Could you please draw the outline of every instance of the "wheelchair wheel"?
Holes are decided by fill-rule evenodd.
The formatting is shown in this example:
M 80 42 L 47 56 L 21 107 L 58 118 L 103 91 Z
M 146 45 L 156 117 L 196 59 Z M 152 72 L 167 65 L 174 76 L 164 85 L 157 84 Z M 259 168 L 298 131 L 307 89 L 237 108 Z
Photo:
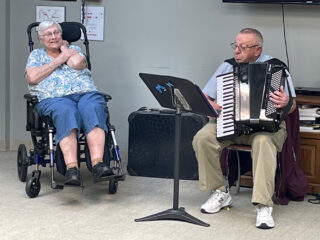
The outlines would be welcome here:
M 25 182 L 26 180 L 28 167 L 27 158 L 27 152 L 26 148 L 24 144 L 20 144 L 18 149 L 17 160 L 17 167 L 19 180 L 22 182 Z
M 37 197 L 40 191 L 41 186 L 40 181 L 39 179 L 35 177 L 31 177 L 27 182 L 26 187 L 26 194 L 31 198 Z
M 115 194 L 117 191 L 118 186 L 118 182 L 117 180 L 113 178 L 114 179 L 110 179 L 109 184 L 109 194 Z

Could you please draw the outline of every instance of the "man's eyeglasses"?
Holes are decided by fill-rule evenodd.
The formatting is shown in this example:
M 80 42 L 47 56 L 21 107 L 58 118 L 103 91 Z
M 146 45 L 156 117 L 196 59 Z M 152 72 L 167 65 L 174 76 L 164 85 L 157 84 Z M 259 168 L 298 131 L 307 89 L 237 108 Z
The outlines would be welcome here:
M 261 45 L 256 44 L 251 46 L 249 46 L 245 44 L 238 44 L 234 42 L 230 44 L 233 50 L 234 48 L 234 51 L 237 47 L 240 51 L 243 51 L 249 48 L 251 48 L 256 47 Z
M 46 38 L 50 38 L 54 36 L 60 36 L 61 34 L 61 32 L 59 31 L 52 31 L 54 32 L 49 32 L 41 35 L 41 36 Z

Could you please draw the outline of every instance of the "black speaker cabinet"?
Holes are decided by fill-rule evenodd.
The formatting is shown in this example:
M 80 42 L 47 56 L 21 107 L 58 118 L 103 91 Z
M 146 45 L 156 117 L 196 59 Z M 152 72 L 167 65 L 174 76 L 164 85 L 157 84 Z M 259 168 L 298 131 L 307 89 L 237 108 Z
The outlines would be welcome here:
M 128 119 L 129 123 L 129 138 L 128 161 L 127 169 L 129 174 L 135 176 L 140 176 L 166 178 L 173 178 L 175 127 L 175 110 L 162 110 L 142 108 L 130 114 Z M 180 163 L 180 167 L 179 171 L 180 179 L 189 180 L 194 180 L 198 179 L 198 166 L 192 146 L 193 137 L 207 122 L 207 117 L 192 113 L 182 112 L 181 123 Z

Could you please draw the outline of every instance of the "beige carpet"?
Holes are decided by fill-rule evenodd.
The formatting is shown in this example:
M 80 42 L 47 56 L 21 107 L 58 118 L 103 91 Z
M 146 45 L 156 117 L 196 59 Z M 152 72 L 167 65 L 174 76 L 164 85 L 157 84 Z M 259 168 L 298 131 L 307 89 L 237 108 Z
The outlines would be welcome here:
M 173 190 L 173 180 L 128 176 L 124 182 L 119 182 L 118 192 L 114 195 L 108 195 L 108 186 L 107 182 L 93 183 L 90 175 L 84 164 L 81 170 L 84 180 L 85 187 L 83 192 L 78 188 L 68 187 L 63 190 L 51 190 L 50 185 L 50 176 L 49 167 L 42 169 L 43 173 L 41 177 L 41 191 L 37 198 L 29 199 L 25 193 L 25 183 L 19 182 L 16 167 L 16 152 L 0 152 L 0 201 L 0 239 L 24 240 L 39 239 L 83 239 L 138 240 L 203 239 L 217 240 L 248 239 L 311 240 L 320 239 L 320 205 L 314 205 L 307 202 L 291 202 L 286 206 L 274 206 L 275 228 L 270 230 L 260 230 L 255 227 L 255 209 L 250 203 L 251 189 L 241 188 L 241 192 L 237 195 L 233 194 L 234 205 L 229 211 L 224 210 L 215 215 L 201 214 L 198 207 L 207 199 L 208 193 L 199 192 L 197 181 L 180 181 L 179 207 L 185 207 L 187 212 L 197 218 L 210 224 L 209 228 L 183 222 L 170 220 L 147 222 L 134 222 L 135 219 L 172 208 Z M 60 183 L 64 179 L 57 175 L 57 179 Z M 29 173 L 34 169 L 30 166 Z M 306 199 L 314 197 L 307 195 Z

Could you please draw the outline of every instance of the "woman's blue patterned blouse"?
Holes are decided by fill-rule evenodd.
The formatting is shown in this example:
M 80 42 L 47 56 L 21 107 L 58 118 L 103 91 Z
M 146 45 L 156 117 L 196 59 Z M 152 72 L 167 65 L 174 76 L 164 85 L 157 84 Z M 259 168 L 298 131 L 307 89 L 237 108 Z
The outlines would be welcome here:
M 66 64 L 62 64 L 57 68 L 47 77 L 42 81 L 35 85 L 28 85 L 30 94 L 37 96 L 39 101 L 48 98 L 60 97 L 63 96 L 77 93 L 81 93 L 91 91 L 96 91 L 97 89 L 92 79 L 90 70 L 87 68 L 80 70 L 75 70 L 71 68 Z M 45 48 L 40 48 L 32 51 L 29 56 L 27 61 L 26 68 L 33 67 L 37 67 L 41 66 L 45 64 L 49 64 L 51 60 L 47 54 Z M 81 56 L 85 57 L 81 51 L 80 47 L 73 45 L 67 47 L 77 50 Z

